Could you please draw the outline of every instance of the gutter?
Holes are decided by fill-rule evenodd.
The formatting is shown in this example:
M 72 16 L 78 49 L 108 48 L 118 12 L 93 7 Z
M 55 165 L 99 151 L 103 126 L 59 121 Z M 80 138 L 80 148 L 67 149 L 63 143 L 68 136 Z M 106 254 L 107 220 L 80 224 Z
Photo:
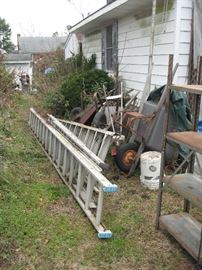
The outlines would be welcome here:
M 104 14 L 106 14 L 116 8 L 128 2 L 128 0 L 118 0 L 116 1 L 106 5 L 94 12 L 84 19 L 80 21 L 71 28 L 69 32 L 72 33 L 74 32 L 83 26 L 87 24 L 92 22 L 93 20 L 97 19 L 103 15 Z

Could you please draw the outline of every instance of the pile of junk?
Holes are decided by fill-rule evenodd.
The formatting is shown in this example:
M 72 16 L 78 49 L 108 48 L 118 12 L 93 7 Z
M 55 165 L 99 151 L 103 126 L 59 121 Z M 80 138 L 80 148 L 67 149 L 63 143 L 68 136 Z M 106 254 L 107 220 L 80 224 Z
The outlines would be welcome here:
M 164 133 L 163 135 L 164 116 L 165 108 L 164 104 L 166 92 L 166 85 L 153 90 L 143 104 L 141 109 L 139 96 L 140 92 L 136 91 L 126 93 L 123 88 L 121 83 L 119 92 L 117 95 L 117 90 L 110 90 L 107 95 L 104 86 L 101 92 L 93 94 L 92 103 L 87 109 L 83 110 L 79 107 L 74 108 L 70 114 L 71 121 L 75 121 L 88 126 L 92 126 L 103 130 L 116 132 L 117 136 L 121 136 L 125 138 L 124 140 L 119 140 L 119 143 L 111 148 L 111 153 L 114 158 L 115 163 L 119 170 L 127 174 L 127 176 L 132 176 L 139 162 L 141 154 L 146 151 L 156 151 L 161 152 L 163 140 Z M 183 131 L 191 129 L 191 113 L 187 95 L 182 92 L 177 92 L 173 91 L 170 97 L 169 119 L 168 128 L 169 131 Z M 187 155 L 189 150 L 185 146 L 170 143 L 166 148 L 166 163 L 172 165 L 179 159 Z

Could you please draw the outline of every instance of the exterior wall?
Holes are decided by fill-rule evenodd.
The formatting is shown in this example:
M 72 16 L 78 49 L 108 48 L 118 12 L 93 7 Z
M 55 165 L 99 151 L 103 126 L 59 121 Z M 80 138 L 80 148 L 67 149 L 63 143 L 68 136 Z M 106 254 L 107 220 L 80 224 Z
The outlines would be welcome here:
M 143 90 L 147 78 L 150 46 L 151 26 L 151 16 L 138 19 L 134 16 L 130 16 L 119 21 L 118 47 L 119 51 L 119 66 L 120 76 L 125 80 L 126 86 L 129 89 Z M 152 75 L 152 87 L 166 84 L 167 74 L 168 55 L 174 53 L 175 29 L 175 15 L 176 7 L 174 4 L 167 14 L 162 13 L 158 13 L 156 17 L 154 56 L 153 61 L 154 63 Z
M 100 69 L 102 68 L 101 53 L 101 31 L 98 32 L 94 33 L 93 33 L 84 37 L 83 44 L 83 52 L 85 57 L 90 58 L 92 54 L 96 54 L 96 58 L 97 68 Z
M 162 85 L 167 82 L 167 75 L 169 54 L 174 54 L 175 58 L 175 62 L 179 62 L 180 65 L 177 72 L 175 81 L 180 82 L 178 83 L 186 82 L 187 76 L 190 41 L 191 19 L 191 6 L 192 0 L 176 0 L 173 4 L 169 6 L 169 9 L 166 13 L 159 10 L 163 10 L 163 6 L 158 6 L 156 19 L 154 51 L 152 78 L 152 82 L 151 89 Z M 151 28 L 151 16 L 145 16 L 142 18 L 138 18 L 133 15 L 119 20 L 118 47 L 119 55 L 119 74 L 124 80 L 127 89 L 134 89 L 142 91 L 146 82 L 148 70 L 149 55 Z
M 70 34 L 65 45 L 65 59 L 67 59 L 71 57 L 72 57 L 73 54 L 77 54 L 79 49 L 79 45 L 78 40 L 75 34 L 73 33 L 74 34 Z
M 176 30 L 175 51 L 175 61 L 179 63 L 179 67 L 176 74 L 175 82 L 180 83 L 187 83 L 188 75 L 188 66 L 189 62 L 190 46 L 191 35 L 192 21 L 192 0 L 178 0 L 178 3 L 177 16 L 179 19 L 176 24 Z
M 5 65 L 6 67 L 9 72 L 13 72 L 14 73 L 16 77 L 18 77 L 23 73 L 27 73 L 29 75 L 30 79 L 30 84 L 32 84 L 32 79 L 33 69 L 31 63 L 5 63 Z
M 157 6 L 157 13 L 155 21 L 155 34 L 152 77 L 151 80 L 151 89 L 164 85 L 167 81 L 168 64 L 169 54 L 174 54 L 174 63 L 180 63 L 174 80 L 175 83 L 186 83 L 188 76 L 188 69 L 191 34 L 192 12 L 192 0 L 170 0 L 166 12 L 165 9 L 166 7 L 164 1 Z M 150 46 L 151 26 L 151 7 L 147 10 L 138 11 L 134 10 L 129 16 L 126 16 L 118 20 L 118 53 L 119 75 L 125 83 L 126 89 L 130 90 L 132 89 L 142 91 L 144 88 L 147 78 Z M 101 40 L 102 36 L 101 29 L 98 31 L 85 36 L 83 37 L 83 50 L 84 54 L 88 59 L 92 54 L 96 54 L 97 58 L 97 68 L 102 68 L 101 50 L 102 44 Z
M 30 70 L 32 70 L 32 69 L 29 63 L 20 64 L 16 63 L 15 64 L 13 63 L 11 64 L 7 63 L 5 64 L 7 69 L 11 72 L 13 72 L 18 75 L 20 75 L 22 73 L 26 73 L 30 74 Z

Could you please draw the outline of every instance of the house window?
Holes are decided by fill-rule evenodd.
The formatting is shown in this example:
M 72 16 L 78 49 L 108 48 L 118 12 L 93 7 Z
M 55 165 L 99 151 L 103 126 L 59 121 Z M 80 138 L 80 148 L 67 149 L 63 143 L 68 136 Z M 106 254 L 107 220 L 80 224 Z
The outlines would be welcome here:
M 106 27 L 102 30 L 102 69 L 109 71 L 116 71 L 117 67 L 118 59 L 118 25 L 117 21 L 114 21 L 113 24 Z
M 113 66 L 113 42 L 112 33 L 113 33 L 112 29 L 112 25 L 111 25 L 106 28 L 106 69 L 108 70 L 112 70 Z

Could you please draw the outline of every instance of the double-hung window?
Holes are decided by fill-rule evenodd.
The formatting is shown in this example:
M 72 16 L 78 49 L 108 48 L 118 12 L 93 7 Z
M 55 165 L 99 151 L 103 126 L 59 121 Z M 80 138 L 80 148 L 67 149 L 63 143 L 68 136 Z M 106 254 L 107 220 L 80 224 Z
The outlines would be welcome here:
M 109 25 L 103 29 L 102 42 L 102 67 L 104 70 L 111 71 L 115 71 L 117 63 L 117 46 L 118 48 L 117 41 L 117 33 L 118 31 L 117 26 L 117 22 L 112 23 L 114 24 Z
M 112 36 L 113 32 L 112 29 L 112 25 L 111 25 L 107 27 L 106 28 L 106 69 L 108 70 L 112 70 L 113 68 L 113 40 Z

